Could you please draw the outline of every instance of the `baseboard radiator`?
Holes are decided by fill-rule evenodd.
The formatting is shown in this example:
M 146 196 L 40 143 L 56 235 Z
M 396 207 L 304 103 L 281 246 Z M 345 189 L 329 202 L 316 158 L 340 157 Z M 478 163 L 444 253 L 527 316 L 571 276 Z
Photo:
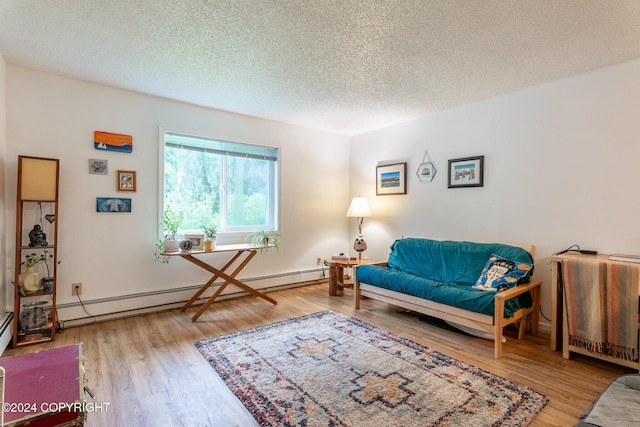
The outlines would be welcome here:
M 4 350 L 8 347 L 12 340 L 13 324 L 14 318 L 14 314 L 11 312 L 6 312 L 0 321 L 0 353 L 4 352 Z
M 85 300 L 71 303 L 57 304 L 58 318 L 63 327 L 74 327 L 91 323 L 179 308 L 203 285 L 199 284 L 185 287 L 154 291 L 90 300 Z M 298 272 L 286 273 L 275 275 L 244 279 L 243 282 L 248 283 L 254 282 L 254 286 L 262 292 L 271 292 L 277 290 L 308 285 L 323 280 L 324 272 L 320 270 L 307 270 Z M 230 285 L 216 301 L 250 295 L 250 294 Z M 199 299 L 207 299 L 224 282 L 215 282 Z M 257 286 L 261 281 L 264 286 Z

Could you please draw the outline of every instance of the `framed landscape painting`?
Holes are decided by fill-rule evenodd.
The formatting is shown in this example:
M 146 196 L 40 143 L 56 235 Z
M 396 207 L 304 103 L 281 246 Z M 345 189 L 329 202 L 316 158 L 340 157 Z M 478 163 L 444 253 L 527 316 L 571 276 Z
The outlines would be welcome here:
M 465 158 L 453 159 L 448 161 L 448 188 L 473 187 L 483 187 L 484 156 L 477 156 Z
M 400 163 L 377 166 L 376 171 L 376 195 L 393 195 L 406 194 L 406 174 L 407 164 L 406 163 Z

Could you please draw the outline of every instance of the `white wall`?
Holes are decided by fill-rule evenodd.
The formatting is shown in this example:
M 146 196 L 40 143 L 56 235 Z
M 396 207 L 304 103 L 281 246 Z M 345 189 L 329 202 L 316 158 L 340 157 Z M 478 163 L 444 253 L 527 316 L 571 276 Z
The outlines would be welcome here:
M 8 65 L 7 70 L 7 230 L 15 229 L 15 180 L 18 154 L 60 158 L 59 250 L 61 262 L 58 272 L 58 303 L 61 307 L 60 318 L 66 320 L 84 316 L 71 294 L 71 283 L 83 281 L 83 299 L 89 302 L 99 300 L 104 302 L 87 305 L 92 315 L 188 299 L 192 291 L 158 295 L 147 294 L 199 285 L 209 278 L 208 274 L 183 260 L 175 258 L 167 265 L 154 262 L 152 252 L 157 239 L 159 127 L 207 136 L 222 136 L 264 141 L 281 146 L 281 227 L 282 243 L 280 249 L 257 257 L 239 277 L 247 279 L 292 273 L 290 278 L 273 277 L 254 283 L 257 288 L 318 278 L 316 257 L 329 255 L 348 246 L 348 221 L 345 215 L 350 199 L 348 138 L 149 96 Z M 137 171 L 137 193 L 130 194 L 133 212 L 125 214 L 95 213 L 96 196 L 124 196 L 115 190 L 115 171 L 120 169 Z M 133 135 L 133 153 L 127 154 L 98 151 L 93 148 L 93 134 L 95 130 Z M 109 176 L 88 175 L 89 158 L 108 159 Z M 144 297 L 115 302 L 108 299 L 127 295 Z M 221 235 L 217 244 L 233 243 L 232 237 Z M 4 276 L 12 277 L 12 259 Z
M 604 253 L 640 253 L 640 238 L 638 185 L 640 149 L 640 61 L 633 61 L 528 89 L 457 109 L 430 115 L 418 120 L 354 137 L 351 146 L 351 193 L 368 197 L 375 217 L 366 220 L 363 231 L 368 242 L 368 256 L 386 260 L 389 245 L 402 234 L 462 239 L 533 243 L 537 246 L 535 275 L 543 281 L 543 313 L 550 318 L 550 280 L 549 257 L 555 252 L 575 244 Z M 485 155 L 484 187 L 447 189 L 448 159 Z M 390 160 L 406 161 L 408 165 L 408 194 L 404 196 L 375 196 L 375 170 L 377 163 Z M 426 148 L 438 173 L 432 183 L 420 183 L 415 174 Z
M 6 126 L 0 109 L 0 155 L 6 156 L 2 203 L 6 205 L 4 246 L 0 251 L 5 264 L 4 285 L 11 292 L 16 162 L 19 154 L 61 158 L 60 255 L 58 303 L 62 320 L 84 316 L 70 295 L 71 282 L 84 282 L 83 299 L 104 302 L 88 305 L 92 315 L 186 299 L 190 291 L 154 295 L 159 291 L 190 287 L 203 282 L 208 276 L 179 258 L 166 265 L 153 263 L 152 248 L 157 238 L 158 172 L 158 127 L 206 135 L 228 135 L 274 142 L 282 146 L 282 246 L 279 252 L 258 257 L 242 275 L 246 278 L 295 273 L 284 279 L 273 277 L 254 283 L 260 287 L 311 277 L 316 257 L 349 250 L 356 231 L 355 221 L 344 218 L 351 197 L 359 194 L 368 197 L 375 217 L 366 219 L 363 230 L 369 246 L 366 256 L 386 260 L 389 245 L 401 234 L 534 243 L 537 247 L 536 276 L 544 281 L 543 313 L 550 317 L 550 254 L 573 244 L 603 252 L 640 253 L 640 233 L 635 221 L 640 203 L 637 198 L 635 168 L 640 155 L 638 112 L 640 108 L 640 60 L 588 73 L 351 138 L 351 149 L 347 138 L 111 88 L 8 65 L 0 60 L 0 108 L 6 99 Z M 118 169 L 137 170 L 138 191 L 132 195 L 132 214 L 96 214 L 95 197 L 116 195 L 114 172 Z M 485 185 L 481 188 L 447 189 L 447 159 L 485 154 Z M 375 196 L 375 166 L 386 161 L 408 162 L 408 194 L 404 196 Z M 94 129 L 129 134 L 135 138 L 132 155 L 96 151 L 92 143 Z M 438 171 L 433 183 L 420 184 L 415 174 L 426 148 Z M 110 171 L 108 177 L 87 174 L 88 158 L 108 158 Z M 143 297 L 114 302 L 109 298 L 129 295 Z

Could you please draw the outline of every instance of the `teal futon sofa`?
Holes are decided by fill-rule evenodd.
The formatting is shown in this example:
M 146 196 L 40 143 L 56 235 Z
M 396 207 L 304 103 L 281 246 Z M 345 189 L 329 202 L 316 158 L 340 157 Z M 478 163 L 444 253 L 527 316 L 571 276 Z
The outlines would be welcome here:
M 386 263 L 359 266 L 356 271 L 355 289 L 355 308 L 359 310 L 362 296 L 379 300 L 447 321 L 456 325 L 475 330 L 494 339 L 494 356 L 499 359 L 502 355 L 503 328 L 510 324 L 519 323 L 518 339 L 522 338 L 527 322 L 533 333 L 537 332 L 542 281 L 532 280 L 535 249 L 533 245 L 521 245 L 428 239 L 424 238 L 403 238 L 395 241 L 391 247 L 391 252 Z

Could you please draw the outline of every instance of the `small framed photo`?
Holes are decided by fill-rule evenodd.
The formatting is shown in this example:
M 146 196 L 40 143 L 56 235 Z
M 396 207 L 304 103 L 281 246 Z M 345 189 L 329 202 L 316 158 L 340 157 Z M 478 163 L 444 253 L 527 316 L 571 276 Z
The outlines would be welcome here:
M 203 248 L 204 234 L 185 234 L 185 238 L 186 240 L 190 240 L 192 243 L 192 250 L 202 250 Z
M 102 159 L 89 159 L 89 173 L 92 174 L 103 175 L 107 175 L 108 171 L 108 160 Z
M 117 191 L 125 191 L 136 192 L 136 171 L 131 171 L 117 170 Z
M 418 178 L 421 183 L 428 183 L 432 181 L 435 176 L 436 172 L 435 168 L 431 162 L 422 162 L 416 172 Z
M 474 156 L 476 157 L 471 157 L 455 159 L 450 159 L 448 162 L 448 188 L 473 187 L 483 187 L 484 156 Z
M 376 171 L 376 195 L 393 195 L 406 194 L 406 174 L 407 164 L 406 163 L 400 163 L 377 166 Z

